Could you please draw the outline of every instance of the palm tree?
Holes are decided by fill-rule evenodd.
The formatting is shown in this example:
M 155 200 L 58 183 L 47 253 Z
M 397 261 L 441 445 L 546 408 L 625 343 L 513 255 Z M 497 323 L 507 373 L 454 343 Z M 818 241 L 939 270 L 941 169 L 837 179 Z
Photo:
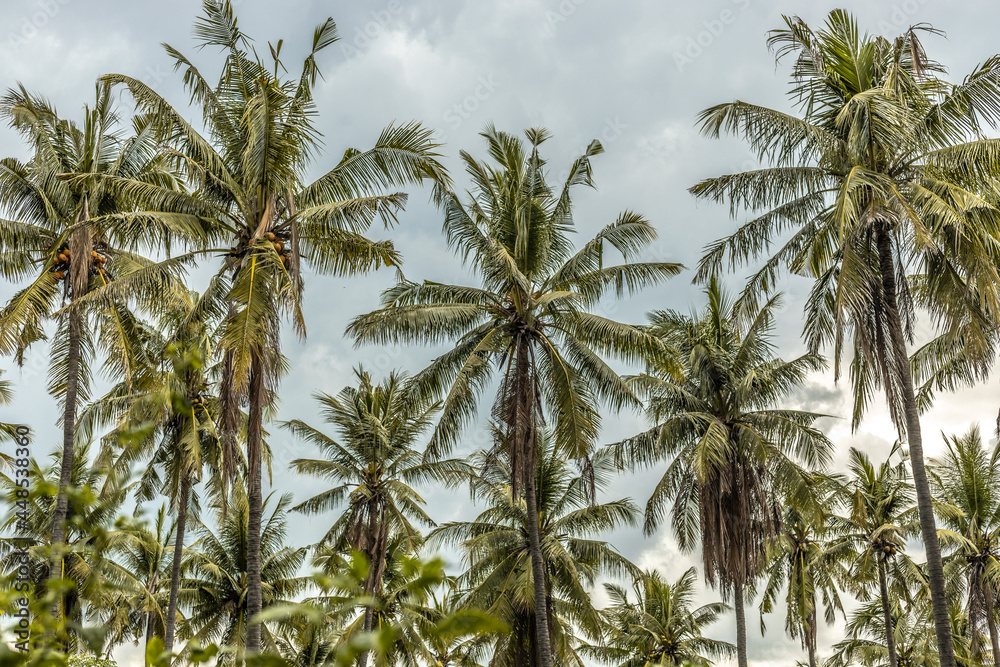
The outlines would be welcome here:
M 225 656 L 225 660 L 241 661 L 245 653 L 249 622 L 252 617 L 249 607 L 249 576 L 247 558 L 247 543 L 250 539 L 249 524 L 249 504 L 246 492 L 240 484 L 231 487 L 227 513 L 216 531 L 203 524 L 196 527 L 197 542 L 186 550 L 184 569 L 186 574 L 181 584 L 180 600 L 190 611 L 188 619 L 192 637 L 202 644 L 216 642 L 236 653 Z M 287 533 L 286 514 L 292 498 L 286 494 L 277 500 L 261 531 L 262 581 L 265 608 L 274 605 L 289 604 L 308 588 L 310 579 L 296 575 L 306 559 L 306 549 L 286 546 L 284 542 Z M 278 653 L 277 636 L 267 624 L 263 624 L 262 637 L 266 651 Z
M 328 573 L 337 562 L 339 572 L 349 575 L 340 579 L 340 586 L 331 591 L 335 596 L 325 598 L 337 617 L 342 618 L 344 622 L 338 645 L 343 647 L 365 639 L 376 629 L 379 634 L 373 638 L 375 647 L 373 663 L 378 667 L 401 665 L 408 667 L 431 663 L 429 649 L 425 642 L 424 633 L 428 626 L 430 612 L 426 607 L 428 582 L 418 562 L 412 556 L 412 541 L 403 534 L 398 534 L 386 544 L 382 559 L 379 588 L 370 593 L 371 570 L 376 569 L 376 564 L 363 555 L 354 563 L 361 567 L 349 567 L 341 554 L 332 549 L 325 553 L 318 561 Z M 354 614 L 356 607 L 350 603 L 351 598 L 365 601 L 359 614 Z M 370 651 L 362 651 L 356 664 L 364 665 Z
M 424 502 L 412 484 L 424 482 L 454 484 L 468 478 L 472 470 L 461 460 L 424 461 L 415 447 L 418 441 L 430 428 L 439 405 L 422 401 L 412 401 L 405 391 L 406 375 L 393 373 L 377 386 L 366 371 L 360 368 L 354 371 L 359 386 L 345 388 L 335 397 L 324 394 L 317 394 L 326 422 L 334 426 L 340 437 L 339 442 L 298 420 L 284 424 L 294 435 L 318 445 L 326 456 L 322 459 L 296 459 L 290 464 L 293 471 L 330 480 L 336 485 L 297 505 L 293 510 L 314 514 L 336 507 L 347 501 L 347 508 L 326 532 L 319 544 L 340 551 L 359 550 L 369 562 L 369 573 L 364 585 L 364 594 L 374 596 L 381 594 L 389 544 L 395 539 L 401 540 L 411 552 L 423 540 L 417 523 L 430 528 L 435 525 L 423 508 Z M 374 608 L 370 604 L 365 613 L 363 633 L 372 631 Z M 364 667 L 368 655 L 363 655 L 358 663 Z
M 134 213 L 142 198 L 125 198 L 79 178 L 101 175 L 127 178 L 172 192 L 179 186 L 171 166 L 155 152 L 157 136 L 148 119 L 135 119 L 135 135 L 126 138 L 120 133 L 110 85 L 97 84 L 95 106 L 85 108 L 86 119 L 82 127 L 60 117 L 47 101 L 18 86 L 0 99 L 0 114 L 28 140 L 34 153 L 27 163 L 10 157 L 0 161 L 0 207 L 11 219 L 0 220 L 0 275 L 12 283 L 31 281 L 0 310 L 0 353 L 15 355 L 20 363 L 28 346 L 44 337 L 44 323 L 54 319 L 58 324 L 53 343 L 49 390 L 63 400 L 63 453 L 58 499 L 54 508 L 53 545 L 64 543 L 68 487 L 72 471 L 77 403 L 89 395 L 90 361 L 96 348 L 105 352 L 107 369 L 128 381 L 142 360 L 143 349 L 128 335 L 136 320 L 125 304 L 143 296 L 148 304 L 162 295 L 168 280 L 176 279 L 176 262 L 154 263 L 133 252 L 176 234 L 173 229 L 140 224 L 142 214 Z M 81 304 L 84 298 L 112 282 L 120 282 L 119 298 L 95 301 L 85 310 Z M 60 309 L 60 298 L 72 307 Z M 195 227 L 185 233 L 196 236 L 199 230 Z
M 1000 309 L 997 245 L 1000 215 L 994 203 L 1000 143 L 982 131 L 1000 120 L 1000 91 L 995 76 L 1000 59 L 994 55 L 956 86 L 939 77 L 944 68 L 927 57 L 917 32 L 934 30 L 921 25 L 892 40 L 862 33 L 848 12 L 836 9 L 817 32 L 798 19 L 785 18 L 786 28 L 772 32 L 768 41 L 779 57 L 795 54 L 791 100 L 802 114 L 798 116 L 739 101 L 708 108 L 700 116 L 703 133 L 715 137 L 724 131 L 742 136 L 765 166 L 757 170 L 704 180 L 690 190 L 698 197 L 729 202 L 733 216 L 746 210 L 752 217 L 733 234 L 709 246 L 698 270 L 701 278 L 769 254 L 775 238 L 791 231 L 790 237 L 749 280 L 743 301 L 750 305 L 772 288 L 782 269 L 812 277 L 815 283 L 806 307 L 805 339 L 814 352 L 832 340 L 839 374 L 842 350 L 852 352 L 850 374 L 854 390 L 854 426 L 859 422 L 877 386 L 883 387 L 892 420 L 908 443 L 928 569 L 942 667 L 955 667 L 940 552 L 924 459 L 918 410 L 907 349 L 912 340 L 916 294 L 921 304 L 961 348 L 976 377 L 986 376 L 994 346 L 993 333 Z
M 133 636 L 137 642 L 142 639 L 148 644 L 153 637 L 164 637 L 166 618 L 163 607 L 164 592 L 163 581 L 169 581 L 171 559 L 176 526 L 169 518 L 166 504 L 162 504 L 157 512 L 152 526 L 136 521 L 119 521 L 120 525 L 109 542 L 113 560 L 111 565 L 118 589 L 102 620 L 107 631 L 106 646 L 111 647 Z
M 582 652 L 603 662 L 621 667 L 644 667 L 648 665 L 679 667 L 686 665 L 707 666 L 713 664 L 710 658 L 731 657 L 735 652 L 735 647 L 731 644 L 706 637 L 702 634 L 704 628 L 714 622 L 729 608 L 721 603 L 711 603 L 692 609 L 698 571 L 691 567 L 675 582 L 668 582 L 656 571 L 644 572 L 634 580 L 635 601 L 629 601 L 627 589 L 615 584 L 604 584 L 612 603 L 605 611 L 605 644 L 582 647 Z
M 824 663 L 824 667 L 848 667 L 854 665 L 866 667 L 886 667 L 891 664 L 884 638 L 887 634 L 884 617 L 879 604 L 874 602 L 856 610 L 851 614 L 845 629 L 846 637 L 834 645 L 832 656 Z M 894 599 L 894 607 L 899 607 L 899 614 L 894 620 L 895 649 L 900 667 L 939 667 L 939 657 L 935 633 L 927 632 L 932 620 L 932 612 L 928 597 L 924 596 L 901 606 Z M 954 639 L 958 663 L 966 667 L 974 667 L 981 664 L 970 647 L 975 638 L 969 638 L 969 622 L 957 604 L 950 607 L 950 628 Z
M 804 508 L 814 508 L 812 477 L 799 463 L 815 468 L 827 464 L 833 444 L 812 424 L 823 415 L 779 407 L 784 397 L 802 382 L 808 372 L 821 368 L 822 360 L 811 353 L 789 361 L 774 357 L 773 315 L 781 300 L 777 296 L 743 319 L 715 281 L 706 290 L 709 304 L 703 312 L 690 317 L 675 311 L 654 311 L 646 331 L 676 353 L 675 359 L 648 359 L 649 371 L 629 379 L 630 384 L 648 398 L 648 416 L 657 426 L 614 446 L 620 466 L 648 466 L 665 459 L 670 462 L 646 505 L 644 533 L 653 534 L 669 510 L 672 528 L 682 550 L 692 550 L 701 542 L 705 578 L 710 585 L 719 585 L 724 599 L 733 598 L 737 620 L 737 650 L 740 667 L 746 667 L 745 590 L 765 567 L 767 544 L 778 534 L 784 497 Z
M 229 313 L 219 346 L 224 356 L 220 426 L 226 448 L 234 449 L 240 424 L 239 403 L 248 404 L 247 451 L 250 511 L 249 570 L 249 610 L 252 617 L 261 609 L 259 536 L 262 514 L 261 459 L 263 421 L 284 364 L 278 345 L 280 320 L 289 315 L 300 338 L 307 332 L 301 306 L 303 260 L 318 274 L 352 275 L 385 265 L 398 265 L 400 258 L 391 243 L 371 241 L 362 235 L 377 218 L 390 225 L 405 203 L 406 194 L 385 192 L 392 186 L 421 183 L 426 177 L 444 185 L 450 181 L 438 161 L 430 131 L 414 123 L 385 128 L 372 150 L 348 149 L 338 164 L 310 185 L 303 178 L 319 144 L 313 88 L 319 75 L 317 56 L 339 38 L 334 20 L 328 19 L 316 29 L 299 79 L 281 79 L 280 42 L 271 49 L 272 63 L 263 62 L 240 29 L 230 0 L 204 0 L 203 14 L 193 29 L 200 47 L 220 48 L 226 57 L 218 85 L 213 87 L 196 66 L 177 49 L 165 47 L 181 71 L 193 102 L 201 106 L 208 135 L 204 138 L 173 106 L 141 80 L 121 74 L 108 75 L 105 80 L 127 86 L 140 108 L 154 117 L 171 147 L 166 150 L 185 166 L 189 179 L 199 188 L 197 194 L 179 194 L 126 179 L 107 179 L 107 187 L 116 192 L 141 194 L 156 203 L 164 221 L 179 213 L 196 214 L 212 222 L 212 237 L 221 246 L 200 251 L 225 255 L 218 272 L 232 281 L 227 294 Z M 247 645 L 250 652 L 260 650 L 259 630 L 252 624 Z M 236 460 L 230 451 L 225 460 Z
M 882 616 L 881 625 L 885 632 L 884 643 L 889 667 L 900 667 L 896 644 L 897 624 L 904 622 L 894 613 L 893 598 L 909 601 L 909 581 L 923 582 L 924 576 L 905 554 L 907 538 L 917 530 L 912 485 L 903 459 L 894 465 L 891 460 L 897 449 L 876 468 L 865 453 L 851 447 L 849 454 L 850 479 L 841 490 L 839 502 L 848 512 L 846 516 L 831 515 L 830 524 L 834 537 L 834 551 L 850 547 L 855 555 L 850 570 L 851 578 L 865 594 L 872 581 L 877 581 Z
M 843 563 L 848 550 L 844 544 L 835 549 L 822 541 L 827 532 L 825 512 L 808 513 L 790 502 L 785 505 L 782 532 L 768 545 L 767 558 L 769 563 L 764 571 L 765 580 L 760 607 L 762 631 L 764 627 L 763 615 L 775 610 L 779 593 L 785 588 L 786 600 L 785 604 L 786 632 L 793 638 L 798 638 L 808 653 L 809 667 L 818 667 L 816 658 L 819 602 L 822 602 L 825 622 L 833 624 L 838 610 L 843 617 L 845 612 L 838 588 L 846 586 L 852 591 L 851 580 Z M 824 493 L 821 507 L 830 507 L 829 495 Z
M 300 619 L 282 632 L 277 633 L 275 640 L 281 657 L 294 667 L 320 667 L 335 663 L 337 644 L 340 628 L 330 623 L 321 624 L 304 622 Z
M 485 501 L 487 508 L 472 521 L 447 523 L 430 534 L 428 543 L 461 545 L 469 568 L 458 580 L 466 590 L 464 607 L 488 612 L 512 629 L 509 633 L 480 640 L 492 644 L 490 667 L 509 667 L 532 663 L 539 643 L 537 615 L 545 614 L 542 621 L 552 639 L 553 655 L 558 665 L 583 665 L 574 650 L 576 627 L 593 640 L 600 636 L 602 628 L 600 613 L 593 607 L 590 589 L 601 575 L 638 575 L 639 570 L 607 543 L 595 538 L 598 534 L 634 524 L 638 511 L 632 500 L 624 499 L 602 503 L 592 502 L 590 483 L 602 488 L 615 470 L 612 453 L 604 449 L 593 454 L 589 480 L 559 454 L 554 439 L 543 435 L 539 447 L 535 481 L 538 489 L 536 512 L 528 512 L 523 499 L 512 491 L 510 461 L 480 452 L 477 458 L 481 473 L 472 479 L 473 499 Z M 529 523 L 537 520 L 542 563 L 545 604 L 537 607 Z
M 205 364 L 211 358 L 218 339 L 218 326 L 222 316 L 219 281 L 215 281 L 203 295 L 186 292 L 176 298 L 173 307 L 164 309 L 158 329 L 147 327 L 141 332 L 152 367 L 141 370 L 137 379 L 130 383 L 122 382 L 85 409 L 79 418 L 79 429 L 88 436 L 102 425 L 114 420 L 117 426 L 104 438 L 105 446 L 100 458 L 115 478 L 131 476 L 133 466 L 145 459 L 148 463 L 139 480 L 136 497 L 139 502 L 151 500 L 158 492 L 166 495 L 176 510 L 176 534 L 172 557 L 168 601 L 163 632 L 164 650 L 171 651 L 174 643 L 181 566 L 189 509 L 192 505 L 193 488 L 198 482 L 207 463 L 213 472 L 208 490 L 218 498 L 223 493 L 218 474 L 230 465 L 224 458 L 216 428 L 220 402 L 208 382 L 211 371 Z M 241 467 L 245 462 L 239 459 L 234 465 Z
M 626 211 L 574 254 L 568 235 L 574 230 L 572 195 L 577 186 L 593 186 L 591 158 L 603 150 L 596 140 L 572 165 L 565 183 L 557 193 L 549 186 L 539 148 L 550 136 L 544 129 L 527 130 L 528 147 L 514 136 L 488 127 L 483 133 L 495 165 L 480 163 L 464 151 L 461 156 L 476 190 L 465 205 L 457 194 L 439 189 L 438 198 L 445 215 L 444 231 L 450 245 L 476 269 L 481 287 L 403 282 L 383 293 L 381 309 L 354 319 L 347 332 L 360 342 L 422 342 L 454 345 L 415 378 L 413 393 L 420 397 L 443 394 L 442 414 L 427 451 L 430 458 L 448 451 L 467 424 L 475 418 L 479 397 L 496 373 L 500 375 L 500 389 L 493 405 L 496 447 L 508 456 L 514 492 L 524 489 L 535 584 L 535 610 L 545 610 L 544 569 L 535 513 L 538 501 L 534 480 L 544 411 L 552 418 L 555 449 L 572 458 L 585 457 L 593 448 L 600 424 L 596 401 L 603 398 L 614 408 L 639 405 L 636 397 L 601 357 L 608 353 L 632 360 L 661 348 L 656 341 L 634 328 L 590 312 L 609 290 L 621 297 L 674 275 L 682 268 L 674 263 L 632 262 L 633 258 L 657 236 L 653 226 L 640 215 Z M 541 667 L 551 667 L 552 653 L 544 612 L 537 615 L 538 662 Z M 606 244 L 621 253 L 626 263 L 605 266 Z
M 422 633 L 433 664 L 442 667 L 482 667 L 490 643 L 497 635 L 510 631 L 501 622 L 481 611 L 464 607 L 464 594 L 459 577 L 448 576 L 437 590 L 431 592 L 426 608 L 427 626 Z
M 976 640 L 981 635 L 984 621 L 988 628 L 994 666 L 1000 667 L 1000 640 L 997 629 L 997 577 L 1000 572 L 997 554 L 1000 549 L 1000 447 L 994 447 L 991 453 L 984 447 L 978 426 L 974 426 L 963 436 L 945 437 L 946 450 L 940 458 L 931 459 L 929 469 L 932 487 L 938 500 L 961 511 L 942 518 L 946 527 L 965 538 L 954 556 L 962 565 L 967 581 L 968 618 L 971 630 L 973 652 L 980 654 L 981 648 Z

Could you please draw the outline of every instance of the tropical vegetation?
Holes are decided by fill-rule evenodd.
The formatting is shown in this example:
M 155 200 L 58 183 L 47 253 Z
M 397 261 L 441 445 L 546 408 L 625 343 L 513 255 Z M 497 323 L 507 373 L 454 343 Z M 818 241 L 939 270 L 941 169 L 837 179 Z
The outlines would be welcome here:
M 448 174 L 448 151 L 428 124 L 393 121 L 364 149 L 349 148 L 331 161 L 319 131 L 321 62 L 341 37 L 329 18 L 300 46 L 305 59 L 292 75 L 283 41 L 258 45 L 240 27 L 234 1 L 206 0 L 193 28 L 197 48 L 217 53 L 214 76 L 172 46 L 164 46 L 188 98 L 171 103 L 159 85 L 132 73 L 103 75 L 80 119 L 64 118 L 46 98 L 12 81 L 0 110 L 28 157 L 0 159 L 0 273 L 11 296 L 0 307 L 0 354 L 18 366 L 39 352 L 49 360 L 48 389 L 62 437 L 49 452 L 28 425 L 0 420 L 0 665 L 112 665 L 127 645 L 141 647 L 147 665 L 244 664 L 262 667 L 674 667 L 765 660 L 746 623 L 750 607 L 767 642 L 788 635 L 810 667 L 1000 667 L 1000 448 L 974 424 L 931 445 L 920 424 L 939 394 L 990 378 L 1000 329 L 1000 141 L 988 135 L 1000 122 L 1000 56 L 992 56 L 956 84 L 925 49 L 938 32 L 923 23 L 896 35 L 868 35 L 847 11 L 834 10 L 818 28 L 790 16 L 767 39 L 779 62 L 792 58 L 788 112 L 742 101 L 713 105 L 697 118 L 705 136 L 733 135 L 747 144 L 762 167 L 702 180 L 690 189 L 695 198 L 726 203 L 737 225 L 692 260 L 699 304 L 685 311 L 668 302 L 684 264 L 666 260 L 655 244 L 677 232 L 669 211 L 635 211 L 595 189 L 603 144 L 594 140 L 564 165 L 547 128 L 514 132 L 485 125 L 480 148 L 458 153 L 465 185 Z M 383 267 L 397 271 L 369 312 L 350 312 L 344 341 L 427 356 L 428 363 L 405 369 L 338 358 L 313 387 L 287 387 L 289 334 L 305 340 L 307 313 L 343 307 L 329 281 L 363 292 L 355 277 Z M 391 229 L 405 223 L 408 191 L 425 187 L 464 277 L 441 281 L 411 274 Z M 876 451 L 834 442 L 830 426 L 845 415 L 856 430 L 881 394 L 893 427 L 893 446 Z M 801 346 L 778 328 L 786 273 L 808 281 Z M 849 416 L 818 406 L 808 389 L 829 367 L 836 380 L 846 370 L 851 390 Z M 624 322 L 617 304 L 639 296 L 650 304 L 645 322 Z M 0 407 L 7 408 L 19 387 L 16 371 L 0 379 Z M 632 427 L 610 438 L 604 425 L 621 414 Z M 725 276 L 744 265 L 753 272 L 736 290 Z M 311 389 L 316 403 L 280 398 Z

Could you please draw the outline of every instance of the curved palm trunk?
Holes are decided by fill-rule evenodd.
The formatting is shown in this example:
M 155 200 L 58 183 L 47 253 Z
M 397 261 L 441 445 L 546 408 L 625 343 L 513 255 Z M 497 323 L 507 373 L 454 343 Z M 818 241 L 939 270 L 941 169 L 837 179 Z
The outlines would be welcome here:
M 894 632 L 895 628 L 891 613 L 888 594 L 886 577 L 885 564 L 880 558 L 878 564 L 880 595 L 884 621 L 886 632 L 886 640 L 889 659 L 889 667 L 898 667 L 898 660 L 896 650 Z
M 742 583 L 736 583 L 734 586 L 734 605 L 736 617 L 738 667 L 747 667 L 748 662 L 747 657 L 747 648 L 746 627 L 744 603 L 744 587 Z
M 248 625 L 246 647 L 246 653 L 258 653 L 261 648 L 261 629 L 259 624 L 251 621 L 262 609 L 260 545 L 260 536 L 262 521 L 262 491 L 261 487 L 262 445 L 262 426 L 265 397 L 262 359 L 255 353 L 252 365 L 250 379 L 250 397 L 247 451 L 249 479 L 248 484 L 248 499 L 249 509 L 247 555 L 247 619 Z
M 535 604 L 535 624 L 538 652 L 538 667 L 551 667 L 552 661 L 551 641 L 549 630 L 549 611 L 547 601 L 544 560 L 541 548 L 535 474 L 533 470 L 526 475 L 525 484 L 525 496 L 527 512 L 529 545 Z
M 169 599 L 165 627 L 164 647 L 167 652 L 172 651 L 174 639 L 178 600 L 180 572 L 186 526 L 187 513 L 190 490 L 190 475 L 184 472 L 180 481 L 180 495 L 178 499 L 177 518 L 177 524 L 171 574 Z
M 904 334 L 898 308 L 896 279 L 889 232 L 883 225 L 876 234 L 886 316 L 895 364 L 898 370 L 906 431 L 922 536 L 927 562 L 929 588 L 931 593 L 932 608 L 941 667 L 956 667 L 940 547 L 938 540 L 930 490 L 925 467 L 920 424 Z

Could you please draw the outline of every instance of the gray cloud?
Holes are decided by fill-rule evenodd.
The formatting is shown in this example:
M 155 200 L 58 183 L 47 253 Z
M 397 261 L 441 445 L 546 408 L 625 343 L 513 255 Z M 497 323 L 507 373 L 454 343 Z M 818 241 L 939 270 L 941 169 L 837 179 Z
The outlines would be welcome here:
M 238 3 L 242 25 L 263 46 L 284 37 L 287 63 L 302 55 L 314 25 L 332 14 L 344 40 L 326 53 L 317 98 L 326 151 L 311 169 L 318 176 L 349 146 L 370 146 L 386 123 L 418 119 L 447 137 L 446 160 L 460 185 L 464 186 L 457 150 L 483 154 L 477 134 L 488 121 L 513 132 L 540 123 L 555 132 L 546 152 L 557 175 L 592 138 L 603 138 L 607 153 L 594 161 L 599 189 L 579 196 L 578 217 L 583 239 L 628 207 L 645 213 L 661 231 L 654 256 L 693 266 L 703 246 L 732 228 L 725 207 L 695 203 L 685 190 L 702 178 L 754 165 L 753 157 L 734 139 L 711 141 L 698 136 L 694 117 L 706 106 L 739 98 L 786 109 L 787 67 L 775 67 L 764 43 L 766 31 L 780 25 L 780 14 L 799 14 L 815 24 L 833 5 L 789 0 L 707 0 L 698 4 L 641 0 L 613 3 L 590 0 L 517 0 L 489 3 L 454 0 L 288 1 L 278 3 L 244 0 Z M 189 28 L 201 5 L 193 0 L 168 3 L 115 0 L 11 0 L 0 5 L 0 53 L 4 88 L 18 81 L 49 96 L 65 115 L 77 115 L 92 98 L 95 77 L 113 70 L 147 79 L 181 106 L 186 98 L 158 42 L 167 41 L 202 63 L 218 63 L 217 54 L 193 49 Z M 351 368 L 360 363 L 380 372 L 397 367 L 416 371 L 440 349 L 354 347 L 341 335 L 350 317 L 375 307 L 380 290 L 393 283 L 394 274 L 384 271 L 355 281 L 310 278 L 305 305 L 310 334 L 304 344 L 289 333 L 282 342 L 294 369 L 282 384 L 281 417 L 320 423 L 311 394 L 315 391 L 335 392 L 351 381 Z M 931 0 L 868 1 L 843 1 L 870 29 L 891 34 L 923 20 L 949 32 L 951 39 L 931 39 L 929 49 L 959 77 L 989 55 L 1000 6 L 983 0 L 954 4 Z M 428 192 L 417 190 L 399 227 L 389 233 L 405 254 L 408 278 L 463 282 L 469 277 L 439 236 L 440 217 L 428 203 Z M 896 435 L 884 412 L 876 408 L 855 434 L 850 430 L 848 388 L 826 372 L 818 374 L 790 400 L 800 406 L 846 417 L 828 424 L 842 467 L 848 446 L 857 446 L 883 457 Z M 4 416 L 32 424 L 38 430 L 37 455 L 52 450 L 59 441 L 56 404 L 45 393 L 45 348 L 39 345 L 28 357 L 26 369 L 8 374 L 19 384 L 16 402 Z M 975 420 L 991 425 L 1000 396 L 993 384 L 942 398 L 923 423 L 929 453 L 940 448 L 939 431 L 963 431 Z M 672 578 L 699 560 L 695 555 L 679 554 L 667 531 L 646 539 L 637 531 L 620 531 L 611 537 L 623 553 L 645 566 L 662 568 Z M 615 317 L 640 322 L 650 307 L 688 309 L 700 302 L 689 272 L 665 286 L 616 305 Z M 799 645 L 783 636 L 783 617 L 774 615 L 766 638 L 751 630 L 751 656 L 756 665 L 788 663 L 803 656 Z M 287 461 L 312 453 L 274 428 L 275 488 L 293 489 L 298 500 L 322 488 L 316 481 L 290 478 Z M 801 354 L 801 309 L 809 283 L 790 278 L 779 326 L 783 356 Z M 443 521 L 475 515 L 464 491 L 426 490 L 432 514 Z M 643 504 L 657 478 L 657 469 L 620 476 L 606 497 L 630 496 Z M 622 414 L 605 420 L 605 441 L 613 441 L 647 427 L 640 415 Z M 300 545 L 314 541 L 323 522 L 292 516 L 293 540 Z M 26 149 L 10 130 L 0 131 L 0 154 L 24 156 Z M 726 618 L 711 634 L 732 639 L 732 619 Z M 822 653 L 837 636 L 837 629 L 821 629 Z M 727 281 L 736 290 L 747 271 L 739 271 Z M 136 662 L 138 653 L 125 650 L 118 654 Z M 5 285 L 0 292 L 5 300 L 13 291 Z

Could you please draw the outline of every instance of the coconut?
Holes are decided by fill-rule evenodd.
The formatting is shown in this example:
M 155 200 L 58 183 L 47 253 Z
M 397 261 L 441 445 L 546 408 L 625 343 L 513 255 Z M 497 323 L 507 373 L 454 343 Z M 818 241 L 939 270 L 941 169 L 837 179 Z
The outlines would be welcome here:
M 273 242 L 277 239 L 276 235 L 272 232 L 267 232 L 265 236 L 269 241 Z
M 58 280 L 62 280 L 65 278 L 65 274 L 61 271 L 56 271 L 55 270 L 54 275 Z

